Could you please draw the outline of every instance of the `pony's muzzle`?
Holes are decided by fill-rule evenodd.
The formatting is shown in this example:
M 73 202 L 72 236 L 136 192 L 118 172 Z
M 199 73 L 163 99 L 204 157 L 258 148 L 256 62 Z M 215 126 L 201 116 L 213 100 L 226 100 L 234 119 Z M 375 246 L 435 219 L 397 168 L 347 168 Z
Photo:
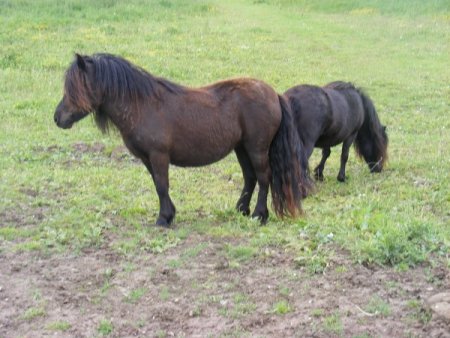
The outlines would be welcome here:
M 54 117 L 54 121 L 56 125 L 60 128 L 65 129 L 70 129 L 73 125 L 73 121 L 70 120 L 72 119 L 68 119 L 64 120 L 59 117 L 57 113 L 55 113 Z
M 382 170 L 382 166 L 377 162 L 378 163 L 369 164 L 369 168 L 371 173 L 380 173 Z

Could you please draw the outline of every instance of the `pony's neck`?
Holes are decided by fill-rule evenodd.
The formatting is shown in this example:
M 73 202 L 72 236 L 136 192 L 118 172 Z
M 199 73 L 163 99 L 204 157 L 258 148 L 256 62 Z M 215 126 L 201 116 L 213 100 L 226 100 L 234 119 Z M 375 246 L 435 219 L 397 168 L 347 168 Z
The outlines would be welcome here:
M 110 129 L 111 125 L 115 126 L 122 134 L 127 133 L 133 130 L 138 122 L 137 119 L 137 114 L 132 111 L 131 107 L 126 105 L 122 105 L 118 102 L 110 101 L 106 100 L 105 102 L 101 104 L 95 112 L 95 120 L 97 125 L 102 132 L 106 132 Z

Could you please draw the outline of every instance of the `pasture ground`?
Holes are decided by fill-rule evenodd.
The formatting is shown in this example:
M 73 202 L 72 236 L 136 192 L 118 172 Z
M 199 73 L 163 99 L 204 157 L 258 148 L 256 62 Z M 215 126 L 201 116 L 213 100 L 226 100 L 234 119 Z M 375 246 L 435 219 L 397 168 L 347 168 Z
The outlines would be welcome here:
M 225 242 L 208 236 L 192 235 L 175 247 L 167 250 L 163 256 L 146 253 L 125 258 L 107 245 L 83 251 L 76 255 L 66 254 L 43 256 L 27 253 L 2 256 L 0 266 L 2 277 L 2 297 L 0 301 L 1 332 L 7 337 L 13 336 L 36 337 L 55 335 L 59 337 L 92 337 L 101 336 L 128 337 L 186 337 L 247 336 L 270 337 L 290 336 L 297 337 L 448 337 L 448 323 L 436 317 L 424 304 L 425 298 L 447 289 L 450 282 L 447 268 L 424 266 L 402 272 L 384 268 L 371 268 L 352 264 L 345 253 L 337 253 L 329 260 L 326 273 L 313 275 L 296 264 L 290 254 L 276 248 L 268 249 L 257 257 L 249 259 L 237 258 L 230 260 L 227 245 L 238 247 L 242 242 L 232 239 Z
M 416 337 L 450 337 L 449 322 L 429 309 L 427 298 L 450 289 L 450 137 L 449 100 L 450 10 L 448 1 L 354 1 L 350 2 L 270 0 L 252 1 L 111 0 L 31 1 L 0 0 L 0 275 L 0 337 L 124 337 L 215 336 Z M 366 166 L 351 152 L 345 185 L 336 181 L 339 160 L 338 149 L 334 149 L 325 169 L 325 182 L 317 184 L 317 192 L 303 202 L 304 218 L 279 220 L 272 214 L 266 227 L 235 213 L 234 206 L 242 185 L 241 171 L 233 154 L 211 166 L 192 169 L 170 168 L 171 195 L 178 210 L 175 225 L 170 230 L 153 227 L 158 205 L 155 190 L 143 166 L 126 153 L 118 134 L 102 135 L 88 118 L 67 131 L 56 129 L 52 115 L 62 92 L 63 73 L 75 53 L 107 52 L 122 55 L 156 75 L 194 87 L 229 77 L 247 76 L 263 79 L 281 92 L 298 83 L 324 84 L 336 80 L 348 80 L 364 88 L 374 101 L 383 124 L 388 125 L 390 161 L 383 174 L 370 175 Z M 311 167 L 319 161 L 318 151 L 311 158 Z

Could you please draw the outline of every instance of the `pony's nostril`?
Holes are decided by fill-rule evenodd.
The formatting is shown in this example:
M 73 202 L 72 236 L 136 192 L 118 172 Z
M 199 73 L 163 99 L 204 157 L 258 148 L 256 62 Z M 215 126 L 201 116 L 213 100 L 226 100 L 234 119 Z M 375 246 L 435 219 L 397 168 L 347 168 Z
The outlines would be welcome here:
M 57 116 L 54 116 L 54 121 L 57 125 L 58 122 L 58 120 Z

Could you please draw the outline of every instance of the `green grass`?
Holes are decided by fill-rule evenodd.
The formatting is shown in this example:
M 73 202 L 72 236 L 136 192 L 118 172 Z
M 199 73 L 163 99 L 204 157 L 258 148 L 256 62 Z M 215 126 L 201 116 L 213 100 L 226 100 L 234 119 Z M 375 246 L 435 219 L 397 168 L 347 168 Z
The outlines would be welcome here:
M 298 265 L 313 274 L 325 271 L 336 247 L 343 248 L 358 263 L 411 267 L 426 261 L 442 261 L 450 252 L 450 188 L 448 150 L 450 145 L 448 44 L 446 39 L 450 30 L 450 12 L 448 1 L 395 1 L 380 0 L 330 1 L 259 0 L 237 1 L 199 0 L 191 3 L 179 0 L 153 1 L 76 0 L 61 2 L 46 0 L 0 1 L 0 79 L 0 252 L 31 251 L 60 252 L 107 246 L 125 256 L 147 252 L 158 254 L 177 246 L 192 234 L 237 240 L 240 245 L 227 248 L 225 254 L 238 265 L 269 253 L 272 246 L 290 251 Z M 88 117 L 69 131 L 61 131 L 53 123 L 53 111 L 61 96 L 64 71 L 75 53 L 107 52 L 122 55 L 156 75 L 190 86 L 198 86 L 229 77 L 250 76 L 265 80 L 280 92 L 299 83 L 323 84 L 336 80 L 349 80 L 366 89 L 375 103 L 382 122 L 388 126 L 390 160 L 385 172 L 373 176 L 352 152 L 348 165 L 348 181 L 343 185 L 336 181 L 339 162 L 338 148 L 333 151 L 325 169 L 325 182 L 317 185 L 317 193 L 303 202 L 306 215 L 300 220 L 278 220 L 272 215 L 264 227 L 235 213 L 234 208 L 242 183 L 239 165 L 233 155 L 212 166 L 192 169 L 170 168 L 171 195 L 177 207 L 176 227 L 173 232 L 151 227 L 158 213 L 158 200 L 151 180 L 144 167 L 125 155 L 116 160 L 112 155 L 121 142 L 119 134 L 102 135 Z M 320 160 L 317 152 L 310 161 L 312 167 Z M 86 144 L 88 151 L 80 151 L 78 144 Z M 97 151 L 96 144 L 105 145 Z
M 147 291 L 146 288 L 137 288 L 132 290 L 131 290 L 129 294 L 127 295 L 126 300 L 127 302 L 132 303 L 136 303 L 145 295 Z
M 325 317 L 324 318 L 322 324 L 323 324 L 323 328 L 326 332 L 335 334 L 339 336 L 342 336 L 343 332 L 343 327 L 342 320 L 340 314 L 337 312 Z
M 285 300 L 283 300 L 276 302 L 272 307 L 272 313 L 279 315 L 283 315 L 293 311 L 293 309 L 289 302 Z
M 104 319 L 102 319 L 99 324 L 97 330 L 99 334 L 103 336 L 107 336 L 111 334 L 113 332 L 114 328 L 112 323 L 111 322 L 111 321 Z
M 38 307 L 31 307 L 26 310 L 22 316 L 22 320 L 23 319 L 27 321 L 30 321 L 38 317 L 42 317 L 46 315 L 46 311 L 44 307 L 40 306 Z
M 64 321 L 57 321 L 49 324 L 48 324 L 46 328 L 49 330 L 54 331 L 63 331 L 63 332 L 68 330 L 73 326 L 69 323 Z
M 257 306 L 256 304 L 252 302 L 251 298 L 246 294 L 241 293 L 237 293 L 233 295 L 231 302 L 231 306 L 227 307 L 226 305 L 219 309 L 218 313 L 225 317 L 230 318 L 236 319 L 245 317 L 245 315 L 252 314 L 256 312 Z
M 408 316 L 411 320 L 415 322 L 417 321 L 422 324 L 426 324 L 429 323 L 432 317 L 432 313 L 430 309 L 422 304 L 419 300 L 415 299 L 412 299 L 407 302 L 406 306 L 407 308 L 410 312 Z
M 369 300 L 367 304 L 364 308 L 367 312 L 375 315 L 379 315 L 383 317 L 389 316 L 391 312 L 391 310 L 389 304 L 378 296 L 376 295 Z
M 170 298 L 170 292 L 169 288 L 164 286 L 161 290 L 159 294 L 159 296 L 160 300 L 164 301 L 168 301 Z

